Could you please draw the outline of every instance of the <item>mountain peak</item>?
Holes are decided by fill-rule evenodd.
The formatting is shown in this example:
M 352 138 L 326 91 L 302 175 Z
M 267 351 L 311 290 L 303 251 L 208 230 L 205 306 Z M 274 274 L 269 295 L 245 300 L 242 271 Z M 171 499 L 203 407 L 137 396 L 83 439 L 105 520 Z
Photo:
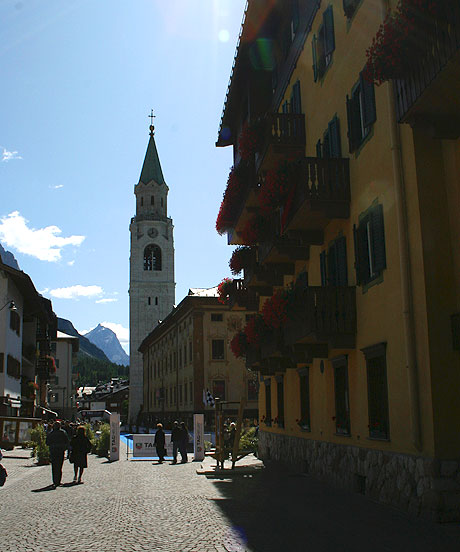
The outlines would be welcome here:
M 111 329 L 106 327 L 99 323 L 93 330 L 85 334 L 85 337 L 92 343 L 98 347 L 104 352 L 111 362 L 121 365 L 129 365 L 129 357 L 122 347 L 115 333 Z

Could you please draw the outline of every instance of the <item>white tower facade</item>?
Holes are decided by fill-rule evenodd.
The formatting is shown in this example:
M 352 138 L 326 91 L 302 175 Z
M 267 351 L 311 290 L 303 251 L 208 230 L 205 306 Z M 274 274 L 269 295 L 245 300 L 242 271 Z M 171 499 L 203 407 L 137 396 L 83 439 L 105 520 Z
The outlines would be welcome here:
M 167 204 L 168 188 L 164 179 L 154 139 L 154 127 L 150 125 L 150 137 L 144 162 L 139 181 L 134 190 L 136 201 L 136 215 L 131 219 L 130 230 L 131 241 L 130 252 L 130 285 L 129 289 L 130 307 L 130 374 L 129 419 L 130 423 L 135 423 L 142 408 L 143 398 L 143 371 L 142 356 L 138 351 L 140 344 L 156 325 L 170 313 L 175 302 L 173 223 L 167 212 Z

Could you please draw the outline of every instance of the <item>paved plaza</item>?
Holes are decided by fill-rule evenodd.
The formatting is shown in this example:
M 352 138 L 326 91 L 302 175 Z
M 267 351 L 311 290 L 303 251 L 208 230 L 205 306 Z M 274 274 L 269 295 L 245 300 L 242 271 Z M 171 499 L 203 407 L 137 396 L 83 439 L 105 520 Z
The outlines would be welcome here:
M 399 512 L 374 503 L 362 496 L 331 488 L 309 477 L 272 469 L 260 469 L 252 475 L 241 475 L 226 479 L 209 478 L 196 472 L 201 463 L 151 465 L 152 461 L 127 460 L 123 453 L 120 461 L 113 463 L 90 455 L 83 485 L 72 485 L 73 467 L 66 461 L 64 465 L 63 487 L 47 491 L 51 482 L 51 466 L 36 467 L 27 455 L 28 451 L 17 448 L 7 453 L 3 463 L 10 474 L 5 485 L 1 490 L 0 521 L 1 552 L 129 552 L 145 551 L 194 552 L 351 551 L 458 552 L 460 548 L 460 524 L 438 525 L 414 520 Z M 204 467 L 209 468 L 212 460 L 207 459 Z

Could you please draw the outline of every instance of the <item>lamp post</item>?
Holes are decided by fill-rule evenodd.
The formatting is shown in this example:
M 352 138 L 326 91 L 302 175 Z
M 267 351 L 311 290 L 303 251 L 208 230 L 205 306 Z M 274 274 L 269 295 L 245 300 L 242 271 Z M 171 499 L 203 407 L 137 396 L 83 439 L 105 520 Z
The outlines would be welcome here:
M 8 304 L 9 306 L 9 310 L 13 312 L 17 311 L 18 310 L 14 302 L 9 300 L 0 308 L 0 311 L 4 309 Z

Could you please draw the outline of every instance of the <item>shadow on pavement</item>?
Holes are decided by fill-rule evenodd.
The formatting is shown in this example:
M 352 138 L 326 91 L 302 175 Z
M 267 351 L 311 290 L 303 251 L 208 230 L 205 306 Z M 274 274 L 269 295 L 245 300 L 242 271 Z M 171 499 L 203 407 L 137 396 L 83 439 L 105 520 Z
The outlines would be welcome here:
M 309 476 L 290 474 L 276 470 L 266 469 L 259 474 L 230 479 L 212 481 L 222 497 L 213 499 L 245 542 L 249 550 L 256 552 L 338 551 L 342 552 L 413 551 L 421 552 L 438 550 L 456 552 L 460 551 L 460 530 L 458 535 L 449 534 L 443 526 L 410 518 L 403 513 L 373 502 L 363 496 L 331 487 Z
M 50 484 L 50 485 L 37 489 L 34 489 L 30 491 L 35 493 L 39 492 L 43 492 L 48 491 L 55 490 L 55 489 L 54 485 Z

